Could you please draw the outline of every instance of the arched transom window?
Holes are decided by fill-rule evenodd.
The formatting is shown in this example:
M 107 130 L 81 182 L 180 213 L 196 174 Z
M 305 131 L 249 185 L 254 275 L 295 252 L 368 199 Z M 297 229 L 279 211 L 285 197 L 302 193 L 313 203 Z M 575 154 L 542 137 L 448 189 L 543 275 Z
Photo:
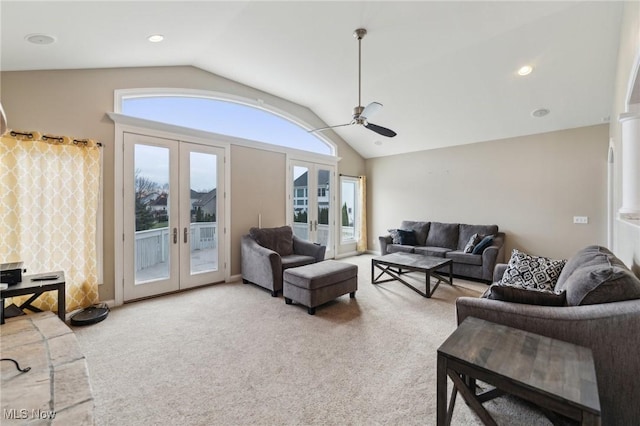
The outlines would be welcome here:
M 227 100 L 198 96 L 176 95 L 139 95 L 122 98 L 121 113 L 130 116 L 191 128 L 301 150 L 328 155 L 335 155 L 335 147 L 315 134 L 309 132 L 291 119 L 258 107 Z

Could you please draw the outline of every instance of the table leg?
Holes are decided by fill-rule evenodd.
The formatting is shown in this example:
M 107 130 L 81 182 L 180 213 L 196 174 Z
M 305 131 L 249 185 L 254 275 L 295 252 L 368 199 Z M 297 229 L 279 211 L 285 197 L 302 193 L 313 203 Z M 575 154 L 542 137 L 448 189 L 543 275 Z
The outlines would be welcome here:
M 445 357 L 438 354 L 437 361 L 437 426 L 448 426 L 447 403 L 447 362 Z
M 66 300 L 65 283 L 61 283 L 58 287 L 57 293 L 58 297 L 58 315 L 60 319 L 64 322 L 66 321 Z

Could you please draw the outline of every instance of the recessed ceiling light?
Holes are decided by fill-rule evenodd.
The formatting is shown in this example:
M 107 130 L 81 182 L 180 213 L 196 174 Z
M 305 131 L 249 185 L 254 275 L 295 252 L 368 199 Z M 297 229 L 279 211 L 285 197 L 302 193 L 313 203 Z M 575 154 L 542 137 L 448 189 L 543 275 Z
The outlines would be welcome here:
M 522 67 L 517 71 L 518 75 L 523 76 L 525 76 L 531 73 L 533 69 L 531 66 L 527 65 L 526 65 Z
M 46 45 L 54 43 L 56 41 L 55 37 L 45 34 L 30 34 L 26 36 L 25 35 L 25 40 L 31 43 L 41 45 Z
M 164 36 L 160 34 L 155 34 L 147 37 L 148 41 L 153 43 L 157 43 L 162 41 L 164 40 Z
M 374 144 L 379 146 L 382 145 L 382 141 L 378 140 L 377 139 L 374 143 Z
M 550 112 L 550 110 L 549 109 L 541 108 L 533 111 L 532 111 L 531 115 L 534 117 L 538 118 L 543 117 L 549 114 Z

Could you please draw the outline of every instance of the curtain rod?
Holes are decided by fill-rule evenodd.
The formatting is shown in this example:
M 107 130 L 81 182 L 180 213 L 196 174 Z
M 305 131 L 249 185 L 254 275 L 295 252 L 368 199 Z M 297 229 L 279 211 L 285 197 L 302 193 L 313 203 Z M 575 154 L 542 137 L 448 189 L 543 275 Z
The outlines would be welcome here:
M 42 135 L 41 137 L 43 141 L 51 140 L 60 143 L 64 142 L 64 138 L 55 136 Z M 11 131 L 10 134 L 12 137 L 21 136 L 25 136 L 30 139 L 33 139 L 34 137 L 33 133 L 25 133 L 21 132 Z M 73 144 L 76 145 L 83 144 L 81 145 L 87 146 L 89 142 L 89 139 L 72 139 Z M 96 142 L 96 144 L 99 148 L 103 146 L 101 142 Z
M 360 176 L 355 176 L 343 174 L 339 174 L 339 176 L 343 177 L 341 176 L 347 177 L 360 179 L 362 177 Z

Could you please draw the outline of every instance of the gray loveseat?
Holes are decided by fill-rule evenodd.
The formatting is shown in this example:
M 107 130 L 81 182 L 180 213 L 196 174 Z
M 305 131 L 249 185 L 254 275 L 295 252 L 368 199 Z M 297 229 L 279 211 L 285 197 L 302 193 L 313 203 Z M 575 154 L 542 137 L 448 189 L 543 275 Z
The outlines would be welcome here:
M 256 284 L 271 291 L 272 296 L 276 297 L 278 292 L 283 289 L 283 273 L 284 269 L 306 265 L 324 260 L 326 247 L 300 239 L 293 234 L 291 227 L 287 226 L 273 228 L 251 228 L 248 235 L 241 236 L 241 265 L 243 282 Z
M 453 259 L 453 274 L 461 276 L 490 282 L 493 276 L 493 271 L 496 264 L 504 261 L 504 233 L 498 231 L 498 225 L 474 225 L 451 223 L 412 221 L 404 220 L 398 229 L 406 231 L 412 231 L 415 236 L 415 244 L 401 244 L 405 241 L 394 241 L 394 237 L 390 234 L 379 237 L 381 254 L 400 252 L 414 253 Z M 480 237 L 493 236 L 491 244 L 478 253 L 465 253 L 464 250 L 474 233 Z
M 459 325 L 466 317 L 471 316 L 591 348 L 594 357 L 601 407 L 603 425 L 626 425 L 637 424 L 640 417 L 640 406 L 637 402 L 640 397 L 640 356 L 640 281 L 617 257 L 604 247 L 588 246 L 568 260 L 558 278 L 555 288 L 556 292 L 566 292 L 566 300 L 562 306 L 545 306 L 481 298 L 461 297 L 456 300 L 457 320 Z M 505 271 L 506 265 L 497 265 L 494 280 L 499 282 Z

